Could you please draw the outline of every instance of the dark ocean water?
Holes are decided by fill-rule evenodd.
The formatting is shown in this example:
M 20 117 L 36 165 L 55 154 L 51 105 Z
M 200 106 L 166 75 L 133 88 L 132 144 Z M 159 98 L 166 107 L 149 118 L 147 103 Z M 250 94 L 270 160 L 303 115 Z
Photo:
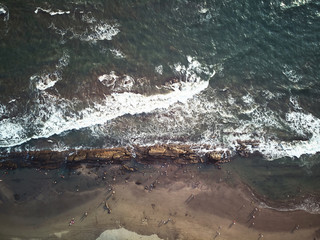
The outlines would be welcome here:
M 1 0 L 0 5 L 0 148 L 2 152 L 20 150 L 86 148 L 153 144 L 158 143 L 191 143 L 201 152 L 204 144 L 221 149 L 235 151 L 235 140 L 260 140 L 260 146 L 255 149 L 262 153 L 265 160 L 286 159 L 293 162 L 298 159 L 300 166 L 317 166 L 320 162 L 317 152 L 320 148 L 320 0 L 257 1 L 251 0 L 232 1 L 228 0 L 189 1 L 185 0 L 87 1 L 20 1 Z

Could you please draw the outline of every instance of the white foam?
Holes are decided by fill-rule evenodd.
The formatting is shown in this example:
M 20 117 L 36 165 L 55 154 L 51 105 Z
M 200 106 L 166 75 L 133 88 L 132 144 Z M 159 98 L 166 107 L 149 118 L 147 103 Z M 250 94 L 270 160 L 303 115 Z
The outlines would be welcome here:
M 104 74 L 98 77 L 98 80 L 103 83 L 104 83 L 105 86 L 109 87 L 113 87 L 116 81 L 116 80 L 120 77 L 116 75 L 114 71 L 111 71 L 110 74 Z
M 44 138 L 70 130 L 83 128 L 98 124 L 103 124 L 110 120 L 126 114 L 133 115 L 143 113 L 149 113 L 159 109 L 167 108 L 171 105 L 179 102 L 183 103 L 208 87 L 208 81 L 201 81 L 197 82 L 182 82 L 179 87 L 173 86 L 173 91 L 167 94 L 159 94 L 148 96 L 129 92 L 119 93 L 114 93 L 110 95 L 101 103 L 95 103 L 93 107 L 87 108 L 79 112 L 71 112 L 75 103 L 58 97 L 42 91 L 42 99 L 38 101 L 38 111 L 36 119 L 30 115 L 21 117 L 18 123 L 14 123 L 12 119 L 8 119 L 0 121 L 1 139 L 1 143 L 0 147 L 6 147 L 18 145 L 31 139 Z M 26 129 L 30 128 L 31 123 L 37 133 L 29 135 Z
M 24 142 L 20 140 L 22 139 L 26 139 L 27 137 L 25 134 L 25 130 L 21 123 L 18 122 L 14 119 L 4 119 L 0 121 L 0 146 L 6 146 L 8 142 Z
M 81 12 L 79 13 L 83 13 L 82 18 L 81 16 L 82 21 L 88 23 L 93 24 L 91 23 L 97 22 L 97 21 L 92 14 L 92 12 L 85 13 Z
M 9 19 L 9 9 L 4 5 L 0 3 L 0 15 L 1 15 L 5 16 L 3 17 L 3 21 L 8 21 Z
M 199 10 L 199 14 L 200 13 L 204 14 L 208 12 L 209 10 L 210 9 L 206 8 L 201 7 Z
M 117 49 L 110 49 L 110 52 L 117 58 L 121 59 L 125 58 L 125 54 L 119 50 Z
M 0 7 L 0 14 L 6 14 L 8 12 L 2 7 Z
M 259 146 L 252 150 L 258 150 L 269 160 L 277 159 L 283 157 L 299 157 L 305 154 L 314 154 L 320 151 L 320 120 L 309 113 L 297 112 L 290 112 L 286 114 L 286 120 L 282 122 L 270 111 L 263 114 L 261 114 L 260 118 L 255 119 L 251 123 L 247 122 L 243 123 L 244 128 L 241 132 L 246 132 L 250 133 L 250 129 L 255 130 L 255 133 L 259 136 L 255 139 L 260 141 Z M 311 137 L 307 140 L 278 141 L 271 136 L 267 137 L 262 127 L 271 126 L 281 129 L 281 123 L 287 126 L 291 131 L 303 136 L 310 133 Z M 253 139 L 252 138 L 249 133 L 244 135 L 235 137 L 233 141 L 238 139 L 245 140 Z
M 302 112 L 302 110 L 299 106 L 295 106 L 295 110 L 287 113 L 285 119 L 283 119 L 265 106 L 261 106 L 250 99 L 250 108 L 240 106 L 233 103 L 229 106 L 225 104 L 230 104 L 228 99 L 221 100 L 214 97 L 215 92 L 210 89 L 205 92 L 210 96 L 210 102 L 205 94 L 200 94 L 184 103 L 172 105 L 168 108 L 158 110 L 154 115 L 147 118 L 148 126 L 134 125 L 128 126 L 126 130 L 126 135 L 119 137 L 132 144 L 153 144 L 157 141 L 171 142 L 178 143 L 180 137 L 184 138 L 183 143 L 200 146 L 206 144 L 219 149 L 235 151 L 237 144 L 237 140 L 256 140 L 260 142 L 259 147 L 254 147 L 248 146 L 248 150 L 252 152 L 258 150 L 269 160 L 277 159 L 283 157 L 299 157 L 304 154 L 314 154 L 320 151 L 320 120 L 309 113 Z M 276 139 L 274 135 L 269 133 L 269 129 L 283 129 L 287 129 L 293 135 L 309 137 L 309 140 L 299 140 L 283 141 Z M 238 113 L 246 113 L 251 118 L 248 120 L 238 120 Z M 113 135 L 108 129 L 98 129 L 103 134 Z M 117 129 L 117 122 L 112 126 Z M 193 140 L 188 140 L 191 136 Z
M 266 100 L 270 100 L 275 98 L 276 96 L 276 94 L 271 92 L 272 91 L 266 90 L 262 90 L 262 93 L 261 91 L 263 98 L 264 96 Z
M 5 105 L 1 105 L 0 103 L 0 119 L 4 114 L 5 116 L 6 110 L 7 112 L 7 107 Z
M 108 87 L 115 92 L 131 91 L 131 90 L 135 83 L 135 79 L 128 75 L 126 75 L 120 76 L 116 75 L 114 71 L 111 71 L 110 74 L 104 74 L 98 77 L 98 80 L 103 84 Z
M 65 43 L 66 39 L 63 38 L 68 35 L 70 40 L 76 38 L 82 40 L 80 41 L 84 41 L 92 43 L 96 43 L 97 41 L 110 40 L 120 32 L 119 27 L 120 25 L 116 23 L 112 25 L 103 21 L 98 23 L 94 22 L 90 23 L 88 27 L 84 30 L 79 30 L 78 31 L 77 26 L 72 26 L 68 28 L 65 28 L 61 29 L 58 27 L 53 23 L 48 27 L 52 29 L 58 34 L 61 35 L 62 39 L 62 43 Z M 116 50 L 112 52 L 115 54 L 119 54 L 119 58 L 121 54 L 120 50 Z
M 231 105 L 235 104 L 236 102 L 235 98 L 233 98 L 231 94 L 228 94 L 227 101 L 228 104 Z M 223 90 L 223 91 L 227 91 L 225 90 L 227 89 Z
M 60 10 L 58 9 L 57 11 L 53 11 L 50 9 L 46 9 L 39 7 L 37 7 L 35 11 L 34 11 L 36 15 L 39 11 L 40 11 L 50 14 L 51 16 L 60 15 L 66 14 L 70 14 L 70 11 L 66 11 Z
M 34 75 L 30 77 L 30 81 L 32 82 L 36 82 L 36 88 L 40 90 L 45 90 L 54 86 L 55 85 L 57 81 L 61 80 L 61 76 L 60 76 L 59 72 L 52 72 L 54 73 L 50 73 L 38 75 Z
M 291 208 L 280 208 L 282 207 L 277 208 L 269 206 L 266 203 L 262 202 L 261 202 L 259 206 L 262 208 L 274 209 L 274 210 L 287 212 L 290 211 L 295 211 L 300 210 L 305 211 L 312 214 L 320 214 L 320 205 L 317 201 L 312 198 L 305 198 L 302 203 L 298 204 L 295 206 Z
M 124 228 L 120 228 L 120 229 L 107 230 L 102 233 L 96 240 L 117 240 L 121 239 L 140 240 L 162 240 L 156 234 L 150 235 L 152 236 L 140 235 L 134 232 L 128 230 Z
M 112 40 L 112 38 L 120 32 L 118 24 L 111 25 L 107 23 L 98 23 L 98 24 L 90 26 L 91 32 L 92 33 L 89 33 L 85 32 L 80 35 L 80 40 L 84 41 L 88 41 L 93 42 L 107 40 Z
M 247 104 L 247 105 L 251 105 L 255 102 L 252 96 L 248 93 L 248 94 L 242 97 L 243 102 Z
M 59 60 L 55 70 L 52 72 L 47 72 L 39 74 L 36 74 L 30 77 L 30 81 L 33 85 L 34 82 L 36 87 L 39 90 L 43 91 L 54 86 L 56 83 L 62 79 L 62 72 L 64 68 L 68 65 L 70 56 L 65 51 L 62 56 Z
M 302 109 L 297 102 L 294 102 L 294 110 L 287 113 L 285 119 L 280 118 L 276 113 L 264 107 L 259 106 L 255 106 L 250 110 L 246 110 L 242 111 L 250 116 L 251 120 L 241 120 L 234 125 L 236 126 L 226 131 L 233 134 L 227 134 L 224 139 L 229 144 L 236 143 L 236 140 L 250 140 L 254 139 L 260 141 L 259 147 L 250 150 L 259 150 L 267 159 L 271 160 L 283 157 L 299 157 L 305 154 L 314 154 L 320 151 L 320 120 L 311 114 L 303 112 Z M 274 136 L 267 133 L 268 128 L 277 129 L 282 129 L 284 128 L 289 130 L 291 134 L 301 136 L 309 140 L 301 140 L 281 141 L 274 138 Z M 251 136 L 254 132 L 255 137 Z
M 282 2 L 280 3 L 280 7 L 282 10 L 291 9 L 289 8 L 299 7 L 305 5 L 309 3 L 311 3 L 312 0 L 294 0 L 290 3 L 286 4 Z
M 289 100 L 295 111 L 296 110 L 302 110 L 302 109 L 299 104 L 297 98 L 293 96 L 292 97 L 291 95 Z
M 284 68 L 284 70 L 282 71 L 285 76 L 286 76 L 288 80 L 294 83 L 295 83 L 299 82 L 302 78 L 302 76 L 298 75 L 295 70 L 294 70 L 287 65 L 285 65 Z
M 253 101 L 251 101 L 249 106 L 246 104 L 242 106 L 232 101 L 231 105 L 228 98 L 220 99 L 215 97 L 215 91 L 209 87 L 204 94 L 199 94 L 183 103 L 178 103 L 171 105 L 168 108 L 158 109 L 143 120 L 149 123 L 146 125 L 140 123 L 137 118 L 137 123 L 131 121 L 127 122 L 123 118 L 119 124 L 117 121 L 112 122 L 111 129 L 115 129 L 116 133 L 113 133 L 110 129 L 110 124 L 101 128 L 91 129 L 99 135 L 106 135 L 121 139 L 121 143 L 130 144 L 150 145 L 156 143 L 184 143 L 192 145 L 199 146 L 199 151 L 204 151 L 200 146 L 205 144 L 218 149 L 236 151 L 237 144 L 237 140 L 256 140 L 260 142 L 258 147 L 247 146 L 250 152 L 259 151 L 269 160 L 277 159 L 283 157 L 299 157 L 304 154 L 313 154 L 320 151 L 320 120 L 309 113 L 303 112 L 301 108 L 297 106 L 287 113 L 285 119 L 281 118 L 277 113 L 267 108 L 267 105 L 261 106 Z M 291 136 L 305 136 L 309 140 L 300 140 L 282 141 L 277 138 L 270 129 L 286 129 Z M 248 115 L 249 120 L 242 120 L 238 118 L 239 113 Z M 117 136 L 124 123 L 126 130 L 124 135 Z
M 156 72 L 161 75 L 163 74 L 163 66 L 161 65 L 159 65 L 155 67 L 155 72 Z
M 188 57 L 187 65 L 178 63 L 171 66 L 180 78 L 180 82 L 165 86 L 172 91 L 166 94 L 159 94 L 147 96 L 131 92 L 133 88 L 139 84 L 148 84 L 147 80 L 135 79 L 127 75 L 118 75 L 112 71 L 108 74 L 104 74 L 98 77 L 99 81 L 110 89 L 113 93 L 105 98 L 103 102 L 97 103 L 80 111 L 75 111 L 81 103 L 60 98 L 44 91 L 40 91 L 40 99 L 36 107 L 36 114 L 23 116 L 18 119 L 12 119 L 0 122 L 1 130 L 1 147 L 14 146 L 33 138 L 47 137 L 74 129 L 91 128 L 95 137 L 109 136 L 119 140 L 119 144 L 139 144 L 143 145 L 159 143 L 184 143 L 198 145 L 199 151 L 205 151 L 200 145 L 207 144 L 218 149 L 236 151 L 237 140 L 260 140 L 259 146 L 254 148 L 248 147 L 251 152 L 258 150 L 269 160 L 287 156 L 292 157 L 299 157 L 304 154 L 313 154 L 320 151 L 320 120 L 300 107 L 298 99 L 292 96 L 290 100 L 290 109 L 285 115 L 285 119 L 267 107 L 268 100 L 275 100 L 284 97 L 280 94 L 272 93 L 264 91 L 247 94 L 243 96 L 233 96 L 231 91 L 226 90 L 224 97 L 218 98 L 215 90 L 208 87 L 209 82 L 201 79 L 200 75 L 210 79 L 214 73 L 213 67 L 202 64 L 194 58 Z M 290 136 L 302 137 L 309 140 L 282 141 L 276 138 L 276 130 L 285 130 Z M 262 105 L 255 101 L 256 95 L 265 96 L 266 104 Z M 29 127 L 31 122 L 34 131 L 26 132 Z M 143 123 L 140 119 L 140 113 L 145 113 Z M 138 116 L 130 118 L 122 117 L 128 114 Z M 239 115 L 247 115 L 247 118 L 239 119 Z M 200 93 L 206 88 L 205 94 Z
M 201 79 L 200 74 L 205 74 L 209 79 L 215 75 L 215 72 L 212 65 L 209 66 L 205 65 L 204 66 L 197 60 L 193 57 L 191 56 L 187 56 L 188 66 L 182 65 L 181 63 L 177 63 L 170 67 L 177 73 L 177 74 L 185 78 L 189 81 L 200 81 Z

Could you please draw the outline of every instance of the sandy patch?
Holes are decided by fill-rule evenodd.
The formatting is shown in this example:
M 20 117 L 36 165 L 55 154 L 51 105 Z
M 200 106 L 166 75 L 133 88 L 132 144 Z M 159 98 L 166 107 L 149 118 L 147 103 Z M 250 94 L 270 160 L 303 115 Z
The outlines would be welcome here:
M 97 239 L 98 240 L 120 240 L 118 239 L 127 240 L 162 240 L 155 234 L 154 234 L 150 236 L 140 235 L 134 232 L 126 230 L 125 228 L 121 228 L 119 229 L 107 230 L 102 233 Z

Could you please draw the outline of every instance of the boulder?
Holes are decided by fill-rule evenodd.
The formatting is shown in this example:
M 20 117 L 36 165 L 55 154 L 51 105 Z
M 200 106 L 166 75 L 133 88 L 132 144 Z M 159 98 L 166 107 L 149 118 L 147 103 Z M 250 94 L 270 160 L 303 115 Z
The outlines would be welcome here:
M 167 161 L 171 161 L 179 164 L 196 163 L 202 162 L 201 157 L 194 152 L 194 150 L 192 150 L 190 146 L 186 145 L 180 145 L 172 144 L 170 145 L 158 145 L 146 147 L 137 147 L 135 148 L 137 155 L 136 159 L 140 162 L 149 162 L 156 161 L 160 162 Z

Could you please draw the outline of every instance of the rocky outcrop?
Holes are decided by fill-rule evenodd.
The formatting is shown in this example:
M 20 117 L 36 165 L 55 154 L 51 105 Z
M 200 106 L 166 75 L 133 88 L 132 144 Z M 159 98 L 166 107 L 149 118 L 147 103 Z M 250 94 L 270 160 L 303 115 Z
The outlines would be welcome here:
M 230 151 L 224 151 L 220 150 L 222 151 L 213 151 L 209 152 L 206 154 L 208 161 L 212 162 L 216 164 L 220 164 L 230 162 L 231 160 L 231 155 Z
M 77 168 L 83 163 L 99 164 L 112 163 L 119 163 L 133 159 L 132 158 L 132 154 L 125 148 L 112 148 L 108 149 L 97 149 L 83 150 L 55 151 L 46 150 L 40 151 L 21 152 L 17 152 L 9 153 L 4 156 L 0 156 L 0 168 L 7 168 L 30 167 L 37 168 L 54 169 L 59 168 L 65 166 L 72 168 Z
M 138 147 L 136 150 L 136 158 L 138 162 L 149 163 L 157 161 L 163 162 L 164 161 L 171 161 L 175 163 L 181 164 L 196 163 L 204 162 L 204 159 L 197 155 L 195 151 L 191 149 L 191 147 L 187 145 L 156 145 L 154 146 L 142 147 Z
M 94 162 L 98 161 L 105 162 L 119 163 L 123 161 L 127 161 L 131 159 L 132 158 L 132 154 L 125 148 L 111 148 L 109 149 L 101 149 L 83 150 L 79 150 L 69 153 L 67 158 L 67 162 Z
M 18 152 L 8 153 L 5 155 L 0 156 L 0 168 L 5 169 L 13 169 L 21 167 L 26 167 L 52 169 L 56 169 L 61 167 L 76 168 L 81 166 L 81 164 L 89 164 L 89 166 L 97 166 L 103 164 L 113 164 L 113 163 L 125 165 L 125 163 L 133 159 L 138 162 L 143 163 L 157 163 L 170 162 L 178 164 L 191 164 L 207 162 L 219 165 L 230 161 L 231 157 L 231 153 L 228 151 L 209 151 L 204 156 L 197 153 L 190 145 L 166 144 L 161 145 L 145 146 L 136 146 L 132 149 L 122 147 L 103 149 L 84 149 L 80 150 L 56 151 L 44 150 L 40 151 Z M 248 156 L 248 144 L 251 148 L 258 144 L 257 142 L 240 142 L 237 151 L 240 156 Z M 124 167 L 124 170 L 129 171 L 135 171 L 131 169 Z
M 239 155 L 243 157 L 249 157 L 249 156 L 252 151 L 249 150 L 254 148 L 258 147 L 260 142 L 257 140 L 247 140 L 245 141 L 237 140 L 238 146 L 237 145 L 236 150 Z

